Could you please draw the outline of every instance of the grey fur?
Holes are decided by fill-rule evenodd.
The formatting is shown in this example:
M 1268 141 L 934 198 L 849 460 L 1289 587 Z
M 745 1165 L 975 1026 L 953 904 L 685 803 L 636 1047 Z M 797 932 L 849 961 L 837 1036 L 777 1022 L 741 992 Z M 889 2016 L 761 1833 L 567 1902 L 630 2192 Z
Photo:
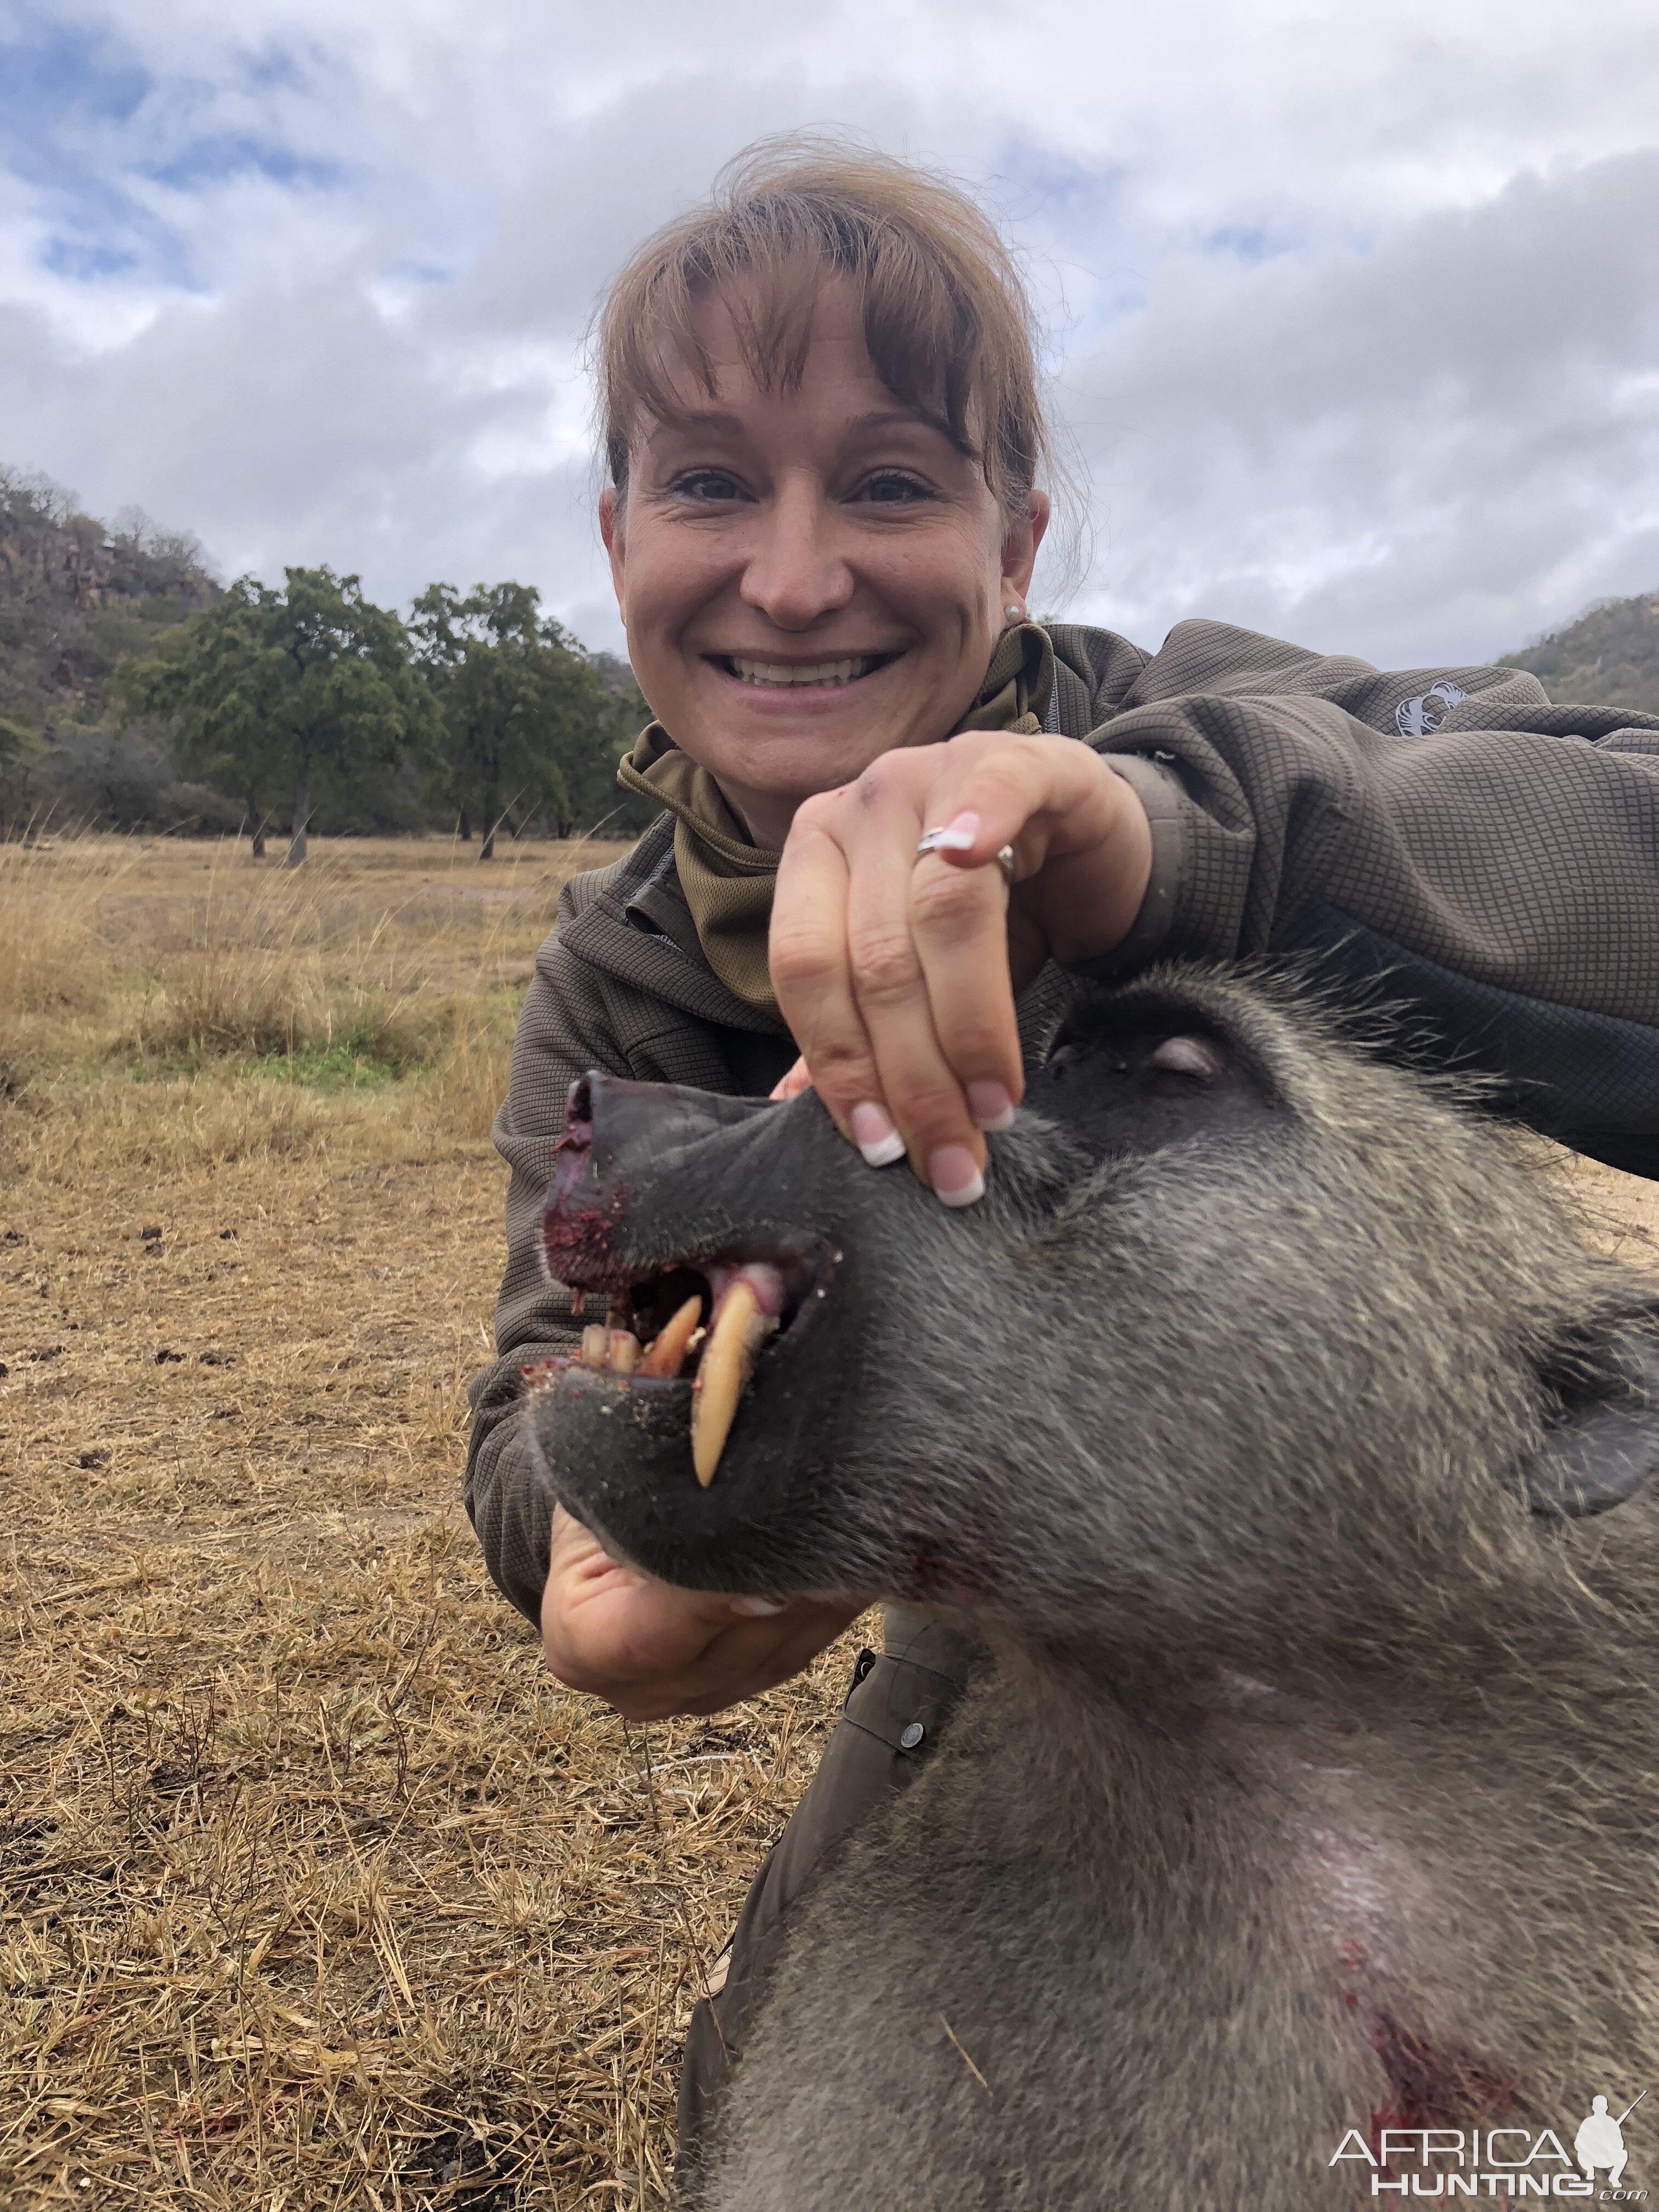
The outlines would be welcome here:
M 686 2212 L 840 2212 L 861 2204 L 970 2212 L 1346 2208 L 1370 2172 L 1328 2164 L 1345 2130 L 1397 2113 L 1409 2124 L 1573 2127 L 1598 2088 L 1624 2102 L 1659 2075 L 1659 1768 L 1654 1293 L 1594 1253 L 1509 1141 L 1446 1090 L 1358 1047 L 1321 1010 L 1258 981 L 1166 969 L 1089 1012 L 994 1154 L 985 1205 L 951 1217 L 899 1173 L 872 1176 L 811 1102 L 685 1124 L 658 1182 L 637 1140 L 592 1171 L 629 1194 L 592 1274 L 617 1281 L 679 1255 L 745 1249 L 806 1224 L 840 1255 L 817 1315 L 767 1355 L 713 1492 L 679 1491 L 672 1424 L 599 1378 L 563 1377 L 538 1408 L 536 1431 L 550 1480 L 609 1540 L 659 1572 L 774 1594 L 836 1588 L 932 1603 L 982 1643 L 986 1662 L 945 1741 L 914 1784 L 847 1847 L 801 1903 L 700 2174 L 682 2179 Z M 1213 1039 L 1225 1072 L 1212 1084 L 1158 1067 L 1159 1038 Z

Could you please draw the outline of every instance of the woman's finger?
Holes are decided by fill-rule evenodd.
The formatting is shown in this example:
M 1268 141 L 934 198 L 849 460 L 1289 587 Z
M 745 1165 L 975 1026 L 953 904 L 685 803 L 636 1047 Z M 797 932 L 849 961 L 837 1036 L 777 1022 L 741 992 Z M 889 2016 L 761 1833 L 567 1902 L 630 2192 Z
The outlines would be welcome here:
M 945 865 L 931 854 L 916 859 L 909 876 L 908 904 L 912 936 L 921 966 L 938 1049 L 966 1102 L 968 1115 L 977 1131 L 1006 1127 L 1023 1092 L 1024 1079 L 1009 955 L 1009 885 L 1003 869 L 994 860 L 973 869 Z
M 942 1152 L 943 1195 L 963 1192 L 965 1203 L 982 1192 L 983 1144 L 968 1122 L 958 1086 L 933 1035 L 926 980 L 908 913 L 909 883 L 920 827 L 917 763 L 890 754 L 869 769 L 836 808 L 832 824 L 842 838 L 848 870 L 845 924 L 850 987 L 873 1060 L 876 1097 L 890 1114 L 917 1174 L 939 1190 L 931 1156 Z
M 967 1083 L 996 1091 L 995 1120 L 1007 1110 L 1019 1078 L 1018 1049 L 1007 975 L 1005 886 L 999 869 L 960 874 L 915 854 L 918 815 L 913 803 L 902 811 L 891 844 L 866 836 L 852 855 L 848 924 L 854 992 L 874 1054 L 881 1097 L 902 1134 L 916 1171 L 946 1204 L 968 1205 L 982 1194 L 986 1149 Z M 941 1017 L 954 1018 L 963 1031 L 954 1056 L 942 1040 Z
M 839 1127 L 872 1165 L 888 1165 L 903 1157 L 904 1148 L 882 1101 L 874 1057 L 854 994 L 847 942 L 848 870 L 845 854 L 829 824 L 835 801 L 814 799 L 799 809 L 779 861 L 769 943 L 769 964 L 781 1012 L 799 1046 L 816 1090 Z
M 703 1715 L 717 1712 L 795 1676 L 852 1623 L 864 1609 L 864 1600 L 833 1601 L 801 1599 L 791 1601 L 775 1619 L 763 1623 L 741 1623 L 721 1634 L 686 1687 L 684 1703 L 675 1710 Z
M 792 1066 L 773 1087 L 769 1096 L 771 1100 L 780 1102 L 791 1100 L 812 1087 L 811 1073 L 804 1057 L 798 1057 Z

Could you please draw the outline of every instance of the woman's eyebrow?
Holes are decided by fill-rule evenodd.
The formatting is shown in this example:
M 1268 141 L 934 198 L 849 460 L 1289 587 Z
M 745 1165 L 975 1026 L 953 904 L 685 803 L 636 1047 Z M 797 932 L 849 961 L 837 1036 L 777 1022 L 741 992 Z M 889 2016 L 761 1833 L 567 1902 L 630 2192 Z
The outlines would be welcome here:
M 889 410 L 873 410 L 855 418 L 847 426 L 851 432 L 864 432 L 907 427 L 929 431 L 937 428 L 924 416 L 912 410 L 896 408 Z
M 660 418 L 660 427 L 673 432 L 742 434 L 746 426 L 737 415 L 717 410 L 677 410 Z M 860 432 L 905 427 L 930 429 L 934 427 L 925 416 L 912 410 L 898 407 L 871 410 L 854 418 L 846 426 L 849 431 Z
M 725 411 L 705 410 L 677 411 L 658 417 L 654 428 L 672 435 L 717 434 L 726 435 L 742 435 L 745 427 L 738 416 Z

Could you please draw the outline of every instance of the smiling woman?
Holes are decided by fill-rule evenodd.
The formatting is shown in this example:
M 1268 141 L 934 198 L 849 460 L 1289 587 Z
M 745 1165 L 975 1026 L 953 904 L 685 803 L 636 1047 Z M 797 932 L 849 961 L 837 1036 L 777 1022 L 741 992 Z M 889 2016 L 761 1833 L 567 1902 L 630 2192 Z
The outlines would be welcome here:
M 1036 475 L 1046 453 L 1030 309 L 1008 251 L 978 210 L 954 188 L 889 160 L 807 144 L 764 149 L 736 167 L 716 211 L 698 210 L 647 243 L 614 284 L 599 318 L 598 357 L 610 484 L 600 514 L 636 674 L 657 714 L 623 775 L 676 814 L 676 872 L 713 972 L 751 1006 L 784 1012 L 827 1106 L 846 1133 L 886 1161 L 905 1152 L 946 1204 L 972 1203 L 983 1190 L 983 1130 L 1011 1112 L 1023 1080 L 1012 990 L 1052 949 L 1043 890 L 1027 894 L 1028 943 L 1006 988 L 982 980 L 1006 964 L 1005 892 L 982 866 L 1018 833 L 1035 879 L 1048 860 L 1072 856 L 1092 879 L 1060 931 L 1073 956 L 1108 951 L 1128 932 L 1146 888 L 1152 843 L 1133 779 L 1067 743 L 1039 741 L 1054 678 L 1049 638 L 1025 618 L 1025 599 L 1050 507 Z M 994 839 L 984 819 L 917 866 L 918 836 L 975 811 L 981 791 L 1018 811 Z M 817 927 L 842 876 L 860 932 L 837 959 Z M 801 808 L 858 783 L 858 820 L 878 830 L 848 842 L 846 807 Z M 768 952 L 777 854 L 788 846 L 792 869 Z M 908 754 L 910 772 L 860 783 L 878 758 Z
M 715 1245 L 644 1285 L 610 1279 L 606 1225 L 568 1198 L 542 1217 L 553 1154 L 588 1155 L 586 1072 L 741 1097 L 812 1086 L 836 1127 L 872 1167 L 915 1170 L 908 1202 L 960 1208 L 964 1238 L 1073 973 L 1122 975 L 1164 956 L 1323 962 L 1334 978 L 1376 976 L 1416 1015 L 1412 1043 L 1487 1067 L 1537 1127 L 1616 1164 L 1659 1173 L 1659 720 L 1612 708 L 1552 707 L 1529 675 L 1485 667 L 1384 672 L 1208 622 L 1182 623 L 1154 655 L 1109 632 L 1028 619 L 1026 594 L 1048 515 L 1032 318 L 1011 255 L 978 208 L 951 185 L 872 153 L 799 141 L 759 148 L 729 170 L 713 198 L 645 243 L 617 279 L 599 315 L 597 361 L 609 482 L 600 514 L 635 671 L 654 714 L 621 775 L 666 811 L 623 862 L 571 884 L 526 999 L 495 1139 L 513 1169 L 495 1364 L 476 1381 L 467 1501 L 495 1578 L 541 1631 L 554 1673 L 636 1718 L 715 1711 L 794 1673 L 882 1589 L 824 1589 L 789 1601 L 669 1588 L 613 1559 L 550 1498 L 530 1448 L 524 1377 L 538 1377 L 543 1432 L 583 1364 L 690 1392 L 684 1480 L 720 1511 L 719 1463 L 751 1370 L 786 1355 L 801 1295 L 775 1252 Z M 743 2045 L 755 1970 L 824 1849 L 914 1770 L 946 1720 L 968 1658 L 925 1614 L 889 1612 L 884 1656 L 861 1668 L 822 1767 L 744 1907 L 718 2016 L 700 2006 L 687 2048 L 682 2131 L 694 2142 L 707 2094 Z M 581 1322 L 558 1267 L 615 1305 Z M 1401 712 L 1431 694 L 1447 705 L 1435 728 Z

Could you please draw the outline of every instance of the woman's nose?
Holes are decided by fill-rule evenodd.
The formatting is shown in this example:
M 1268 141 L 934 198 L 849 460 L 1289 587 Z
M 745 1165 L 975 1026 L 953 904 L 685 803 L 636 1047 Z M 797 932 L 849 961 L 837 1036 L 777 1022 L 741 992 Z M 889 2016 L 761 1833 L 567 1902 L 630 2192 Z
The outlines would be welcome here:
M 854 579 L 841 542 L 840 520 L 835 505 L 817 483 L 789 478 L 762 506 L 756 518 L 757 534 L 742 579 L 741 598 L 781 629 L 804 629 L 848 603 L 854 589 Z

